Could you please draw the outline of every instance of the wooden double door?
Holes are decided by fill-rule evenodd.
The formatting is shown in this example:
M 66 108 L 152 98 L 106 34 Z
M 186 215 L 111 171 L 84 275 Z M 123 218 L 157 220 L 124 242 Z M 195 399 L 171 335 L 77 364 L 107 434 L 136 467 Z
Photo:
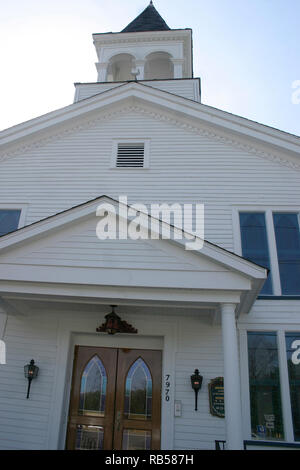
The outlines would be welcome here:
M 161 417 L 161 351 L 153 350 L 119 349 L 76 346 L 72 383 L 67 439 L 67 449 L 86 450 L 153 450 L 160 449 Z

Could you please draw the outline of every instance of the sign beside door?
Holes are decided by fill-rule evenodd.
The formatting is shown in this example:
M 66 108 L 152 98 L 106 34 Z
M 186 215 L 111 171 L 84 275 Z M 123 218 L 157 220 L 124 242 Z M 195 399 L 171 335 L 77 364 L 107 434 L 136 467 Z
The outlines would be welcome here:
M 126 349 L 118 349 L 76 346 L 72 384 L 67 440 L 67 449 L 108 450 L 152 450 L 160 449 L 161 401 L 161 351 Z

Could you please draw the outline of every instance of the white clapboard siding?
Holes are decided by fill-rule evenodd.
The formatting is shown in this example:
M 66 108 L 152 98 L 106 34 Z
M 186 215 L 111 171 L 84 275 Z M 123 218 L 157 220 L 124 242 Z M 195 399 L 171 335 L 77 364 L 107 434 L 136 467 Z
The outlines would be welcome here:
M 39 318 L 39 316 L 19 318 L 10 316 L 7 323 L 5 338 L 7 349 L 7 364 L 0 367 L 0 449 L 4 450 L 23 449 L 46 449 L 48 445 L 48 436 L 53 396 L 53 388 L 55 381 L 55 372 L 58 330 L 55 314 L 51 318 L 47 317 Z M 40 369 L 38 378 L 32 382 L 30 396 L 28 400 L 26 398 L 28 382 L 24 376 L 24 366 L 33 358 Z
M 78 130 L 54 139 L 48 143 L 14 156 L 0 163 L 0 204 L 11 203 L 28 203 L 27 221 L 28 224 L 104 194 L 114 197 L 127 194 L 129 202 L 158 202 L 205 203 L 205 239 L 233 251 L 232 206 L 245 204 L 290 205 L 300 200 L 300 172 L 291 168 L 263 158 L 208 136 L 204 136 L 182 129 L 171 123 L 154 118 L 143 113 L 132 112 L 110 120 L 96 122 L 87 129 Z M 150 138 L 150 169 L 111 169 L 110 165 L 113 143 L 113 139 L 130 138 L 142 139 Z
M 214 449 L 215 445 L 215 440 L 224 440 L 225 432 L 224 423 L 224 419 L 212 416 L 209 412 L 209 406 L 208 383 L 212 379 L 223 375 L 223 367 L 222 344 L 221 328 L 212 326 L 207 318 L 207 325 L 205 319 L 186 316 L 185 318 L 179 320 L 179 329 L 178 350 L 176 356 L 176 394 L 175 399 L 182 402 L 182 418 L 175 418 L 175 426 L 174 449 Z M 202 387 L 198 394 L 198 411 L 194 410 L 195 398 L 194 392 L 191 386 L 190 376 L 193 374 L 195 369 L 199 369 L 200 374 L 204 377 Z
M 146 269 L 161 270 L 220 272 L 226 272 L 226 268 L 202 257 L 192 263 L 187 251 L 170 246 L 169 241 L 155 240 L 99 240 L 96 235 L 96 227 L 100 219 L 92 215 L 87 221 L 80 221 L 67 227 L 63 227 L 55 233 L 45 233 L 41 240 L 28 241 L 26 247 L 18 247 L 1 255 L 0 264 L 63 266 Z
M 142 81 L 139 83 L 155 88 L 189 99 L 200 102 L 200 87 L 198 79 L 181 79 L 179 80 L 160 80 Z M 103 92 L 123 85 L 125 83 L 117 82 L 118 83 L 109 82 L 107 83 L 91 83 L 84 84 L 78 83 L 74 84 L 76 88 L 74 102 L 77 102 Z
M 298 330 L 300 330 L 300 300 L 257 300 L 252 308 L 251 312 L 247 315 L 243 315 L 240 319 L 239 323 L 242 325 L 244 323 L 256 325 L 259 324 L 266 324 L 270 323 L 274 325 L 283 324 L 287 325 L 292 324 L 298 324 Z
M 128 195 L 128 202 L 161 203 L 205 203 L 205 238 L 229 250 L 234 250 L 232 208 L 236 206 L 264 204 L 274 207 L 300 205 L 300 171 L 267 159 L 212 137 L 199 134 L 144 112 L 130 111 L 105 120 L 96 121 L 85 128 L 75 130 L 0 162 L 0 204 L 28 204 L 26 225 L 104 194 L 116 198 L 120 195 Z M 0 369 L 0 449 L 44 449 L 48 446 L 52 415 L 55 407 L 53 401 L 54 372 L 59 363 L 57 352 L 59 332 L 55 314 L 46 316 L 42 313 L 22 319 L 9 316 L 6 335 L 9 362 Z M 209 380 L 223 374 L 223 362 L 220 326 L 212 326 L 211 318 L 203 320 L 182 315 L 182 319 L 172 316 L 174 312 L 170 310 L 168 320 L 172 325 L 178 324 L 179 337 L 176 352 L 176 380 L 175 399 L 182 400 L 182 418 L 175 418 L 174 431 L 174 445 L 176 449 L 213 449 L 215 439 L 224 440 L 224 420 L 211 416 L 209 410 L 207 385 Z M 299 301 L 268 301 L 258 300 L 247 317 L 242 316 L 240 322 L 264 323 L 269 330 L 278 322 L 299 323 Z M 114 139 L 129 139 L 150 140 L 149 169 L 111 169 L 111 159 Z M 96 247 L 85 245 L 89 232 L 83 232 L 67 242 L 63 238 L 57 244 L 47 245 L 50 257 L 73 256 L 75 251 L 82 262 L 90 261 Z M 40 378 L 33 383 L 30 399 L 25 400 L 27 385 L 22 367 L 33 357 L 40 368 Z M 194 393 L 190 384 L 190 376 L 197 367 L 205 378 L 199 397 L 199 412 L 194 411 Z M 139 254 L 139 248 L 133 243 L 132 247 L 119 245 L 116 252 L 125 267 L 132 249 Z M 32 252 L 32 263 L 45 262 L 45 253 L 42 249 Z M 115 263 L 114 257 L 100 250 L 101 262 Z M 161 262 L 178 269 L 177 261 L 162 255 Z M 145 260 L 154 255 L 150 247 L 142 252 Z M 95 317 L 95 327 L 99 325 L 99 316 Z M 153 323 L 157 322 L 157 315 L 153 315 Z

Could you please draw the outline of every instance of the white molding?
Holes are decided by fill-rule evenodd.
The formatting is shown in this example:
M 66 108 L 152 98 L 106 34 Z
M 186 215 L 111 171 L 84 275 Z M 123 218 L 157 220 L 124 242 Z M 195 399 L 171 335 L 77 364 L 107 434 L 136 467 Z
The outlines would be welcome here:
M 145 113 L 156 119 L 166 120 L 189 131 L 208 136 L 237 147 L 261 157 L 295 169 L 300 169 L 300 139 L 278 130 L 271 129 L 267 127 L 193 101 L 157 89 L 137 82 L 129 82 L 68 106 L 52 112 L 4 131 L 0 134 L 2 138 L 2 152 L 13 144 L 26 138 L 26 145 L 17 144 L 17 150 L 5 150 L 1 158 L 7 158 L 12 152 L 25 151 L 33 145 L 37 146 L 46 141 L 80 128 L 84 123 L 78 123 L 70 129 L 70 119 L 87 118 L 84 125 L 90 125 L 102 119 L 110 119 L 115 114 L 119 115 L 120 109 L 96 118 L 94 113 L 107 106 L 119 105 L 121 101 L 131 100 L 131 107 L 124 112 L 131 111 Z M 50 136 L 39 137 L 39 131 L 46 131 L 53 134 L 54 127 L 60 125 L 60 131 Z M 36 138 L 41 139 L 36 142 L 29 141 Z M 154 110 L 149 112 L 147 106 Z M 63 125 L 68 127 L 61 131 Z
M 91 318 L 72 319 L 72 317 L 60 319 L 57 358 L 57 363 L 53 397 L 51 405 L 49 432 L 48 439 L 48 449 L 63 449 L 64 447 L 67 424 L 68 410 L 72 369 L 73 365 L 72 333 L 79 332 L 82 334 L 95 334 L 95 329 L 97 325 L 97 318 L 95 315 Z M 159 322 L 154 322 L 146 317 L 131 316 L 128 320 L 138 328 L 139 332 L 139 336 L 154 337 L 164 337 L 162 373 L 162 388 L 163 386 L 163 379 L 166 374 L 171 374 L 170 401 L 164 402 L 164 394 L 162 389 L 162 397 L 161 450 L 172 450 L 174 447 L 174 408 L 175 386 L 175 361 L 177 338 L 177 323 L 160 318 Z M 131 337 L 132 341 L 132 346 L 134 349 L 134 337 Z M 111 347 L 115 347 L 113 337 Z
M 273 295 L 277 296 L 281 296 L 282 292 L 281 289 L 281 285 L 278 260 L 277 251 L 273 219 L 272 209 L 267 208 L 265 212 L 266 227 L 268 244 L 269 255 L 270 261 L 271 271 L 271 275 L 273 291 Z

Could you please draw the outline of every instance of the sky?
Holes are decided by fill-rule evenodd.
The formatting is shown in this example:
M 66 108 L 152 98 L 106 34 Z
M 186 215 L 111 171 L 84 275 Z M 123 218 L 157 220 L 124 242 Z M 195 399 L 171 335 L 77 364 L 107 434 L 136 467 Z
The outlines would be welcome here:
M 171 29 L 193 28 L 194 76 L 201 78 L 203 103 L 300 136 L 300 0 L 154 0 L 154 5 Z M 98 79 L 95 64 L 97 60 L 91 33 L 114 32 L 120 31 L 148 6 L 149 0 L 0 0 L 0 88 L 1 92 L 0 111 L 0 126 L 1 130 L 73 103 L 74 96 L 74 82 L 94 82 Z

